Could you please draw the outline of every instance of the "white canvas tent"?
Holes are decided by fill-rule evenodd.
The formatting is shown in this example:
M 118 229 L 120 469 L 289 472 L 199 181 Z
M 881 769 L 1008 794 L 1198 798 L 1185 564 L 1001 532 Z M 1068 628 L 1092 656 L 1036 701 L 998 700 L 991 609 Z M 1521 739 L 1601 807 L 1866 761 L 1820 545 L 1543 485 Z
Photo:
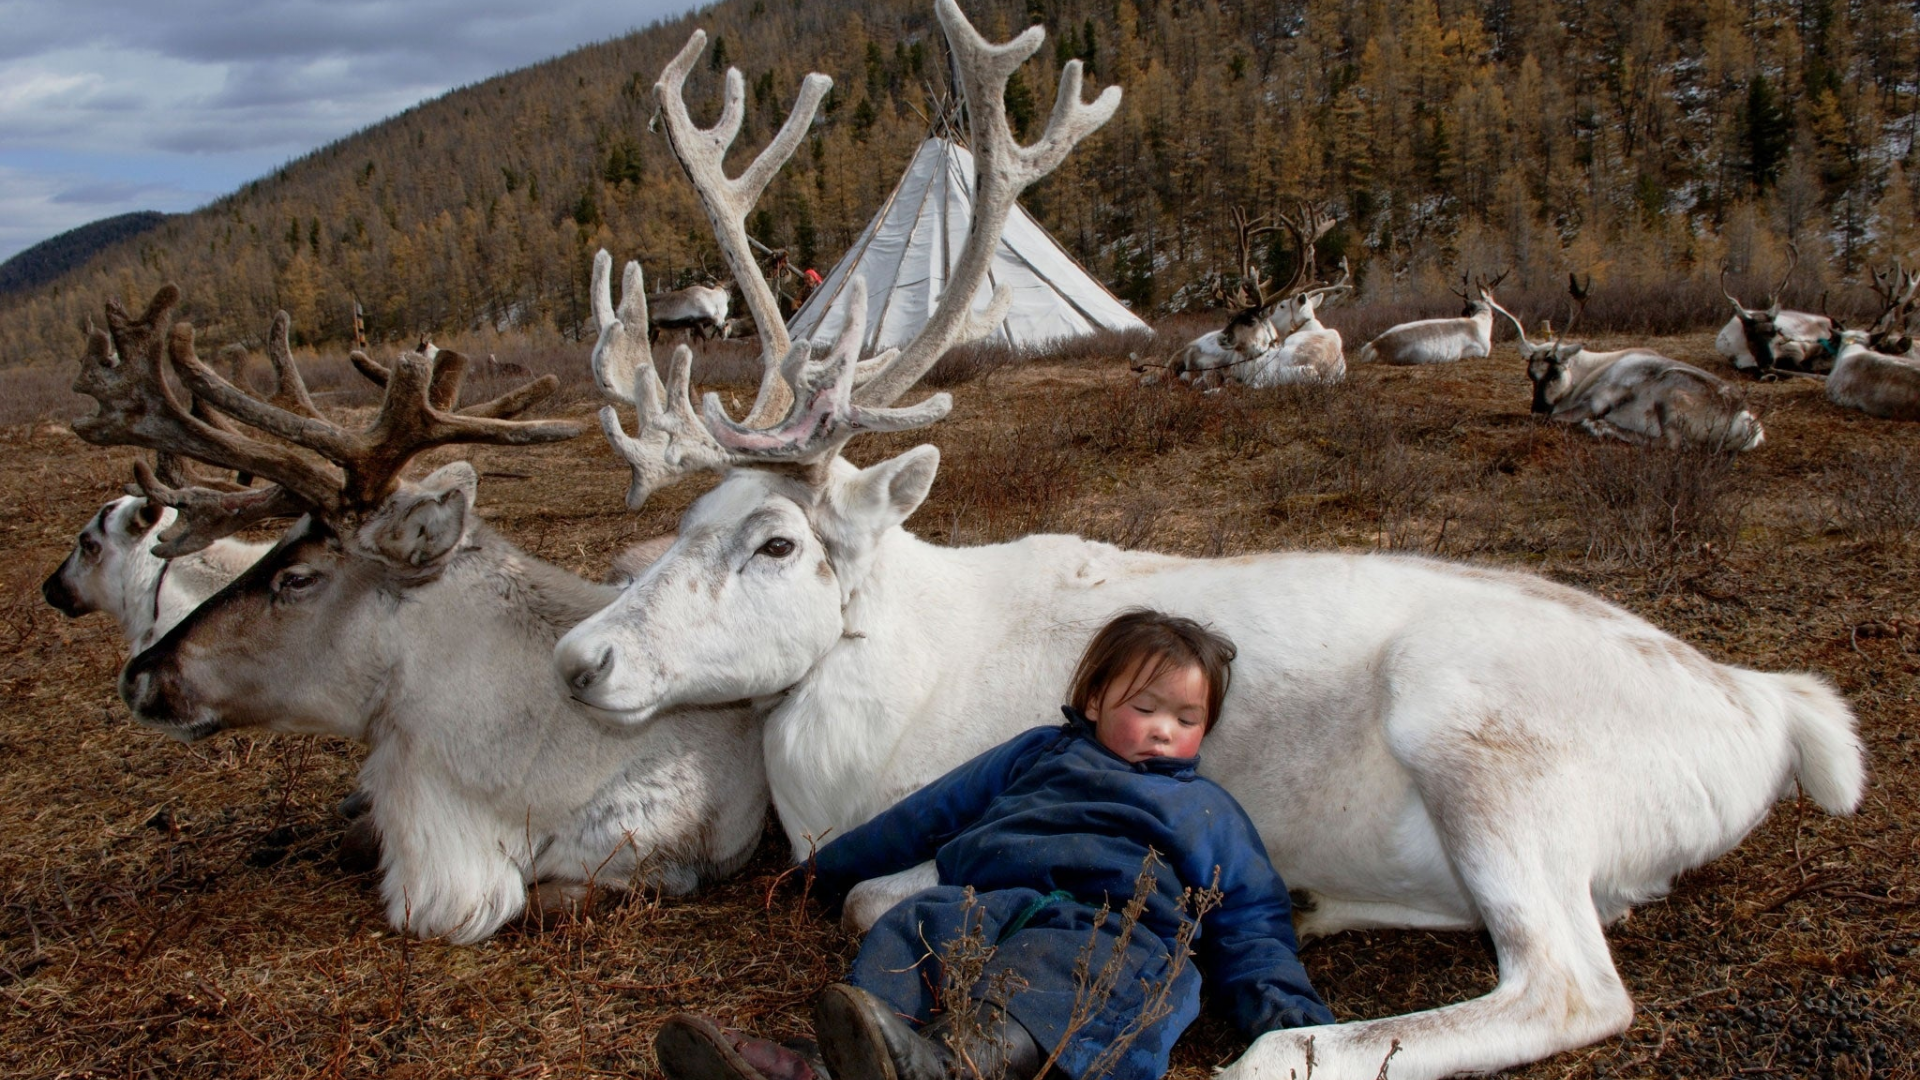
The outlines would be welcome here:
M 974 158 L 963 146 L 935 137 L 923 142 L 896 188 L 854 244 L 790 321 L 789 330 L 794 340 L 834 341 L 844 325 L 854 277 L 866 280 L 868 302 L 865 356 L 909 341 L 937 307 L 972 222 Z M 999 284 L 1012 289 L 1012 305 L 1006 321 L 987 339 L 1030 348 L 1103 330 L 1145 329 L 1147 325 L 1117 300 L 1016 204 L 1013 208 L 987 278 L 974 297 L 973 309 L 984 310 Z

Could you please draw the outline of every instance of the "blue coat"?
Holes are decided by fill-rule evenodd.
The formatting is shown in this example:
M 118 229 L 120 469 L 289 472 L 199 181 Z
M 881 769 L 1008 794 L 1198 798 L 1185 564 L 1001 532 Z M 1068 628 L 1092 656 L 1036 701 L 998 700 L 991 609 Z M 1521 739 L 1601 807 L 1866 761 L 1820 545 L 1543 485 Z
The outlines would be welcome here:
M 1125 949 L 1125 968 L 1099 1013 L 1075 1032 L 1058 1066 L 1077 1080 L 1097 1070 L 1113 1080 L 1156 1080 L 1165 1073 L 1172 1044 L 1198 1013 L 1201 977 L 1248 1038 L 1278 1028 L 1334 1023 L 1297 958 L 1288 894 L 1248 816 L 1225 790 L 1196 774 L 1197 759 L 1159 758 L 1132 764 L 1099 744 L 1085 718 L 1069 709 L 1067 725 L 1031 730 L 955 769 L 816 853 L 815 888 L 832 904 L 860 881 L 897 872 L 934 858 L 942 886 L 913 895 L 883 916 L 864 941 L 849 980 L 923 1023 L 936 1006 L 942 948 L 976 923 L 998 949 L 987 971 L 1014 970 L 1025 985 L 1002 1002 L 1047 1051 L 1066 1037 L 1078 987 L 1074 968 L 1093 935 L 1099 938 L 1092 967 L 1099 971 L 1116 947 Z M 1128 1028 L 1148 1005 L 1146 984 L 1164 983 L 1174 953 L 1184 890 L 1212 885 L 1217 870 L 1222 903 L 1204 917 L 1193 939 L 1195 957 L 1172 980 L 1169 1015 L 1126 1038 Z M 1135 881 L 1149 857 L 1156 859 L 1154 883 L 1136 930 L 1122 944 L 1119 913 L 1135 893 Z M 1103 902 L 1113 910 L 1103 926 L 1094 929 Z M 961 885 L 974 888 L 977 900 L 969 911 Z M 1101 1057 L 1124 1042 L 1117 1062 Z

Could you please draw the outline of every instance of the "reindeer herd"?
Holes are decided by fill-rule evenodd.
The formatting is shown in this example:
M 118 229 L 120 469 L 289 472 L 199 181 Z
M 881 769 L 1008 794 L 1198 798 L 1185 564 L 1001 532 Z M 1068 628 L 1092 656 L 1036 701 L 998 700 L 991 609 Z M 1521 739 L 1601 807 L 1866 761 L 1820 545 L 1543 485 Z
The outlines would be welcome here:
M 287 346 L 284 315 L 269 334 L 274 390 L 259 398 L 201 361 L 169 285 L 136 317 L 109 300 L 104 329 L 91 332 L 75 386 L 100 406 L 74 429 L 86 441 L 153 451 L 135 470 L 142 494 L 108 503 L 46 586 L 47 600 L 71 614 L 107 610 L 128 633 L 120 695 L 141 722 L 186 741 L 249 725 L 363 742 L 360 788 L 379 847 L 380 895 L 396 928 L 464 943 L 485 939 L 534 900 L 559 904 L 595 885 L 689 892 L 739 868 L 773 807 L 797 858 L 993 744 L 1050 721 L 1086 638 L 1120 608 L 1149 605 L 1210 622 L 1240 643 L 1240 661 L 1207 770 L 1245 805 L 1301 904 L 1303 934 L 1389 926 L 1487 931 L 1499 956 L 1499 984 L 1483 997 L 1417 1013 L 1265 1034 L 1227 1072 L 1233 1080 L 1374 1077 L 1389 1054 L 1398 1080 L 1507 1068 L 1623 1031 L 1634 1008 L 1610 956 L 1603 927 L 1740 841 L 1796 783 L 1831 813 L 1854 809 L 1865 767 L 1850 707 L 1820 678 L 1726 666 L 1601 598 L 1524 573 L 1404 556 L 1276 553 L 1232 559 L 1183 559 L 1054 534 L 970 549 L 928 544 L 904 528 L 937 478 L 939 449 L 927 444 L 861 469 L 840 453 L 865 432 L 929 428 L 952 408 L 946 392 L 901 404 L 941 355 L 1004 318 L 1006 290 L 973 309 L 1013 201 L 1115 113 L 1118 87 L 1084 102 L 1080 61 L 1065 64 L 1051 120 L 1032 146 L 1014 140 L 1003 103 L 1008 78 L 1042 44 L 1041 28 L 989 44 L 950 0 L 936 2 L 965 94 L 977 172 L 976 220 L 937 312 L 905 348 L 859 357 L 861 301 L 838 343 L 790 342 L 743 228 L 765 185 L 800 143 L 831 81 L 809 74 L 785 125 L 737 178 L 721 164 L 743 120 L 743 80 L 730 69 L 720 120 L 703 130 L 689 119 L 681 88 L 706 43 L 698 30 L 654 87 L 671 145 L 698 193 L 758 327 L 763 374 L 753 405 L 736 420 L 714 394 L 693 401 L 688 347 L 656 364 L 642 270 L 628 262 L 616 305 L 610 254 L 595 257 L 592 290 L 602 430 L 630 471 L 629 506 L 693 474 L 719 474 L 670 535 L 621 556 L 601 585 L 533 558 L 479 519 L 477 472 L 459 461 L 416 479 L 403 475 L 420 452 L 446 445 L 526 446 L 574 437 L 576 424 L 526 417 L 555 387 L 551 375 L 481 403 L 461 403 L 465 357 L 446 349 L 357 364 L 384 392 L 365 426 L 348 426 L 316 409 Z M 1317 322 L 1317 306 L 1348 289 L 1349 275 L 1317 285 L 1310 250 L 1328 223 L 1309 208 L 1283 219 L 1302 257 L 1287 290 L 1248 292 L 1233 341 L 1262 341 L 1262 362 L 1228 372 L 1198 348 L 1186 373 L 1263 384 L 1340 378 L 1339 334 Z M 1699 425 L 1654 406 L 1565 406 L 1593 382 L 1670 401 L 1718 401 L 1679 364 L 1563 346 L 1556 335 L 1539 361 L 1558 372 L 1538 399 L 1554 414 L 1652 438 L 1698 438 Z M 1382 336 L 1361 351 L 1368 362 L 1425 362 L 1487 352 L 1497 281 L 1482 284 L 1470 316 Z M 860 925 L 932 879 L 930 866 L 859 887 L 847 910 Z M 244 527 L 291 521 L 270 549 L 233 539 Z
M 1356 364 L 1423 365 L 1490 356 L 1495 311 L 1511 322 L 1533 391 L 1532 413 L 1578 426 L 1591 434 L 1635 443 L 1739 452 L 1763 443 L 1764 430 L 1731 383 L 1644 346 L 1599 353 L 1566 340 L 1583 313 L 1591 281 L 1568 275 L 1573 314 L 1560 333 L 1544 324 L 1545 343 L 1534 344 L 1520 319 L 1498 303 L 1493 292 L 1507 274 L 1452 290 L 1464 303 L 1460 317 L 1421 320 L 1395 325 L 1364 344 L 1354 358 Z M 1760 308 L 1748 308 L 1720 283 L 1734 315 L 1715 337 L 1715 349 L 1738 370 L 1766 380 L 1786 374 L 1822 380 L 1833 403 L 1881 418 L 1920 420 L 1920 351 L 1908 327 L 1920 294 L 1920 274 L 1897 265 L 1872 274 L 1880 311 L 1867 330 L 1847 330 L 1831 315 L 1782 310 L 1778 297 L 1798 262 L 1798 250 L 1791 247 L 1788 268 Z M 1334 223 L 1318 206 L 1303 204 L 1297 216 L 1277 215 L 1294 240 L 1296 274 L 1284 288 L 1270 292 L 1254 266 L 1252 239 L 1277 227 L 1234 208 L 1242 285 L 1230 294 L 1217 284 L 1213 296 L 1234 308 L 1225 330 L 1200 336 L 1175 354 L 1165 369 L 1180 381 L 1212 392 L 1229 383 L 1252 387 L 1341 381 L 1347 372 L 1338 331 L 1322 326 L 1314 315 L 1318 304 L 1352 290 L 1345 261 L 1337 281 L 1320 287 L 1313 272 L 1313 245 Z M 1142 381 L 1160 381 L 1156 371 Z

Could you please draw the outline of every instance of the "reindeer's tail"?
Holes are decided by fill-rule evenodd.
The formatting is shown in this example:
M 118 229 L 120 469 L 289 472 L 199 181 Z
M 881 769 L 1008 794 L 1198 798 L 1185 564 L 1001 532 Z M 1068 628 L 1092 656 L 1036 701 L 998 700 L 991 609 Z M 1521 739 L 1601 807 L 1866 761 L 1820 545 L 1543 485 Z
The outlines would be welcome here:
M 1739 672 L 1756 712 L 1773 712 L 1785 721 L 1786 733 L 1795 753 L 1794 775 L 1806 793 L 1831 814 L 1851 813 L 1859 804 L 1865 781 L 1865 750 L 1855 731 L 1855 718 L 1848 704 L 1826 680 L 1810 674 Z
M 1759 421 L 1748 411 L 1742 410 L 1731 420 L 1728 442 L 1734 449 L 1744 451 L 1751 450 L 1759 446 L 1764 440 L 1764 431 Z
M 1378 356 L 1373 342 L 1369 341 L 1361 347 L 1359 351 L 1353 356 L 1350 362 L 1356 364 L 1368 364 L 1377 362 Z

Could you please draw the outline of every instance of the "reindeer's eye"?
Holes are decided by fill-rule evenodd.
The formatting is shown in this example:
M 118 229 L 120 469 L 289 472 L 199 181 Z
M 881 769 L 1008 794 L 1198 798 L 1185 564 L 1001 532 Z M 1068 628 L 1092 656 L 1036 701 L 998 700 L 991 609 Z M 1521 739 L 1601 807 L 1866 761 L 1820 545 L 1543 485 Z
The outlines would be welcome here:
M 775 537 L 768 540 L 757 549 L 756 554 L 766 555 L 772 558 L 783 558 L 791 554 L 795 548 L 794 542 L 784 537 Z
M 298 565 L 281 570 L 274 578 L 271 587 L 277 597 L 294 598 L 313 588 L 323 577 L 322 573 L 303 565 Z
M 98 555 L 101 549 L 101 544 L 91 536 L 83 534 L 79 540 L 79 546 L 86 557 L 94 557 Z

